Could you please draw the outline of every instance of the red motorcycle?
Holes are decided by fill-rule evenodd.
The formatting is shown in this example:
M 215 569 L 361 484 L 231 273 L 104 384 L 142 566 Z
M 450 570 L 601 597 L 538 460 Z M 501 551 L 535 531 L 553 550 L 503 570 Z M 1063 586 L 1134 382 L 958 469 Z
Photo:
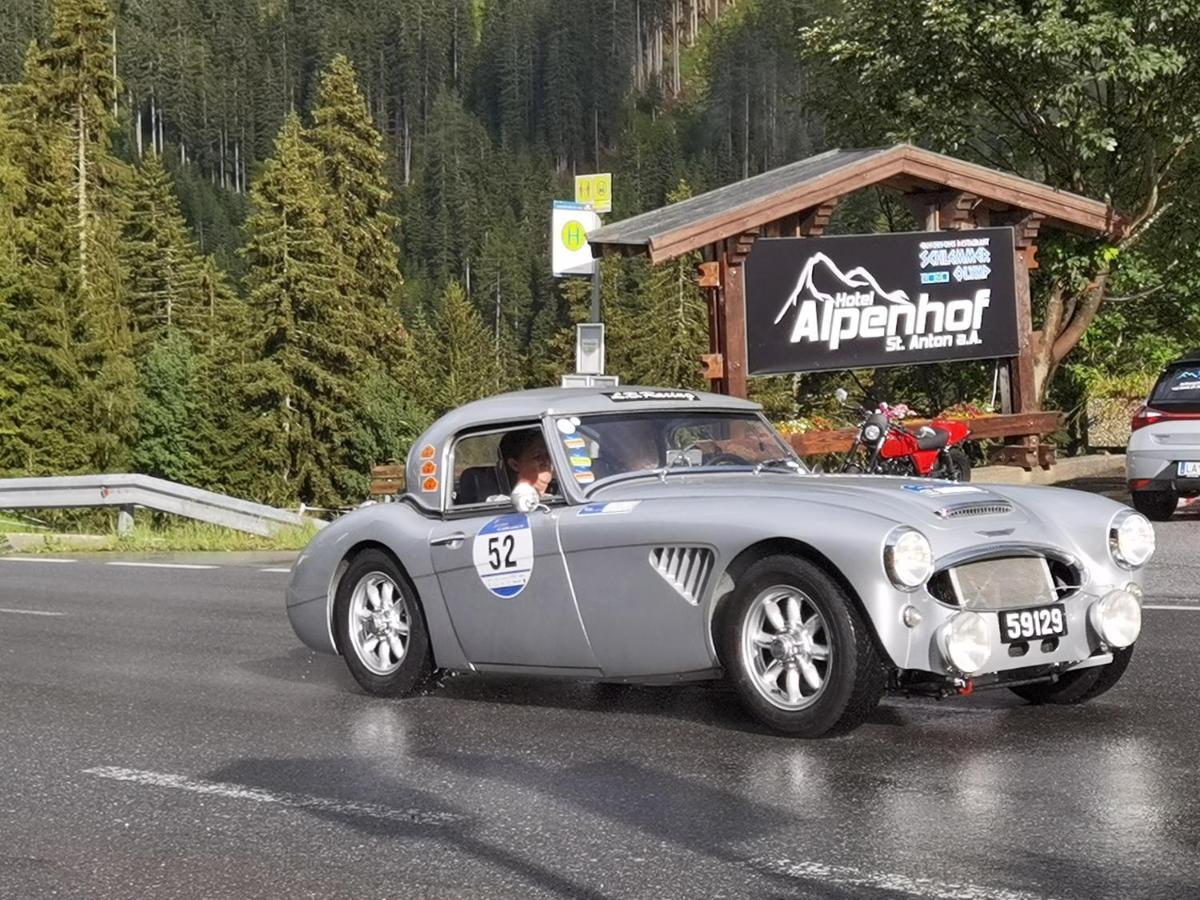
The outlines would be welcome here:
M 970 480 L 971 465 L 968 457 L 959 445 L 969 438 L 970 431 L 965 421 L 950 419 L 936 419 L 912 432 L 901 423 L 906 408 L 899 409 L 882 402 L 874 411 L 863 410 L 865 416 L 859 427 L 854 443 L 843 464 L 842 472 L 926 477 L 965 482 Z M 840 388 L 837 394 L 839 401 L 845 402 L 846 392 Z

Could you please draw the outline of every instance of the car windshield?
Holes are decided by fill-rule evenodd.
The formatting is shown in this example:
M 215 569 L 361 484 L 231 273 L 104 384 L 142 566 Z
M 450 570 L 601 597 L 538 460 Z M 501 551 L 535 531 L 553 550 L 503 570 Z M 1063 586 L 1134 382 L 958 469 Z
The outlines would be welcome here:
M 723 467 L 776 467 L 786 471 L 804 471 L 802 464 L 770 425 L 759 414 L 694 411 L 682 412 L 671 411 L 557 418 L 555 424 L 571 467 L 571 473 L 577 483 L 583 485 L 618 475 L 666 468 Z
M 1151 404 L 1157 406 L 1182 407 L 1194 408 L 1200 411 L 1200 363 L 1176 366 L 1168 369 L 1159 380 L 1151 396 Z

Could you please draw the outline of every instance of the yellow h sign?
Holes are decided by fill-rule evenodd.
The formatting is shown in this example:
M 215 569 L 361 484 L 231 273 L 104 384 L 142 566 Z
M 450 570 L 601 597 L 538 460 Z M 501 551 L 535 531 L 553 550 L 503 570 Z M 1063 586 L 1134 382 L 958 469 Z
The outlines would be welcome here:
M 577 203 L 591 204 L 596 213 L 604 213 L 612 210 L 612 177 L 610 172 L 588 175 L 575 175 L 575 199 Z

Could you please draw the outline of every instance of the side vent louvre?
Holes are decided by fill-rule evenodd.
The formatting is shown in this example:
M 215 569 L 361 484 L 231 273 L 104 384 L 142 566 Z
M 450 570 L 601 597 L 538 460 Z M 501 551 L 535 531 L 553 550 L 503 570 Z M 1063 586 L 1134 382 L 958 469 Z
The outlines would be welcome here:
M 652 566 L 680 595 L 688 604 L 697 605 L 703 595 L 706 584 L 713 567 L 714 554 L 711 549 L 700 547 L 657 547 L 650 551 L 649 561 Z

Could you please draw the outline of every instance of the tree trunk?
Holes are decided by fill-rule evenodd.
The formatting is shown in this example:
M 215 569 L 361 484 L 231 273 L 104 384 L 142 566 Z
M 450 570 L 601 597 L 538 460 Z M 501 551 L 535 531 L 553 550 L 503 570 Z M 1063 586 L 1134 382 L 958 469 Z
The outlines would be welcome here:
M 87 127 L 85 115 L 85 100 L 81 93 L 77 98 L 76 114 L 77 136 L 77 188 L 79 260 L 79 289 L 82 295 L 86 290 L 88 281 L 87 263 L 88 259 L 88 203 L 87 188 L 88 172 L 86 148 L 87 140 Z

